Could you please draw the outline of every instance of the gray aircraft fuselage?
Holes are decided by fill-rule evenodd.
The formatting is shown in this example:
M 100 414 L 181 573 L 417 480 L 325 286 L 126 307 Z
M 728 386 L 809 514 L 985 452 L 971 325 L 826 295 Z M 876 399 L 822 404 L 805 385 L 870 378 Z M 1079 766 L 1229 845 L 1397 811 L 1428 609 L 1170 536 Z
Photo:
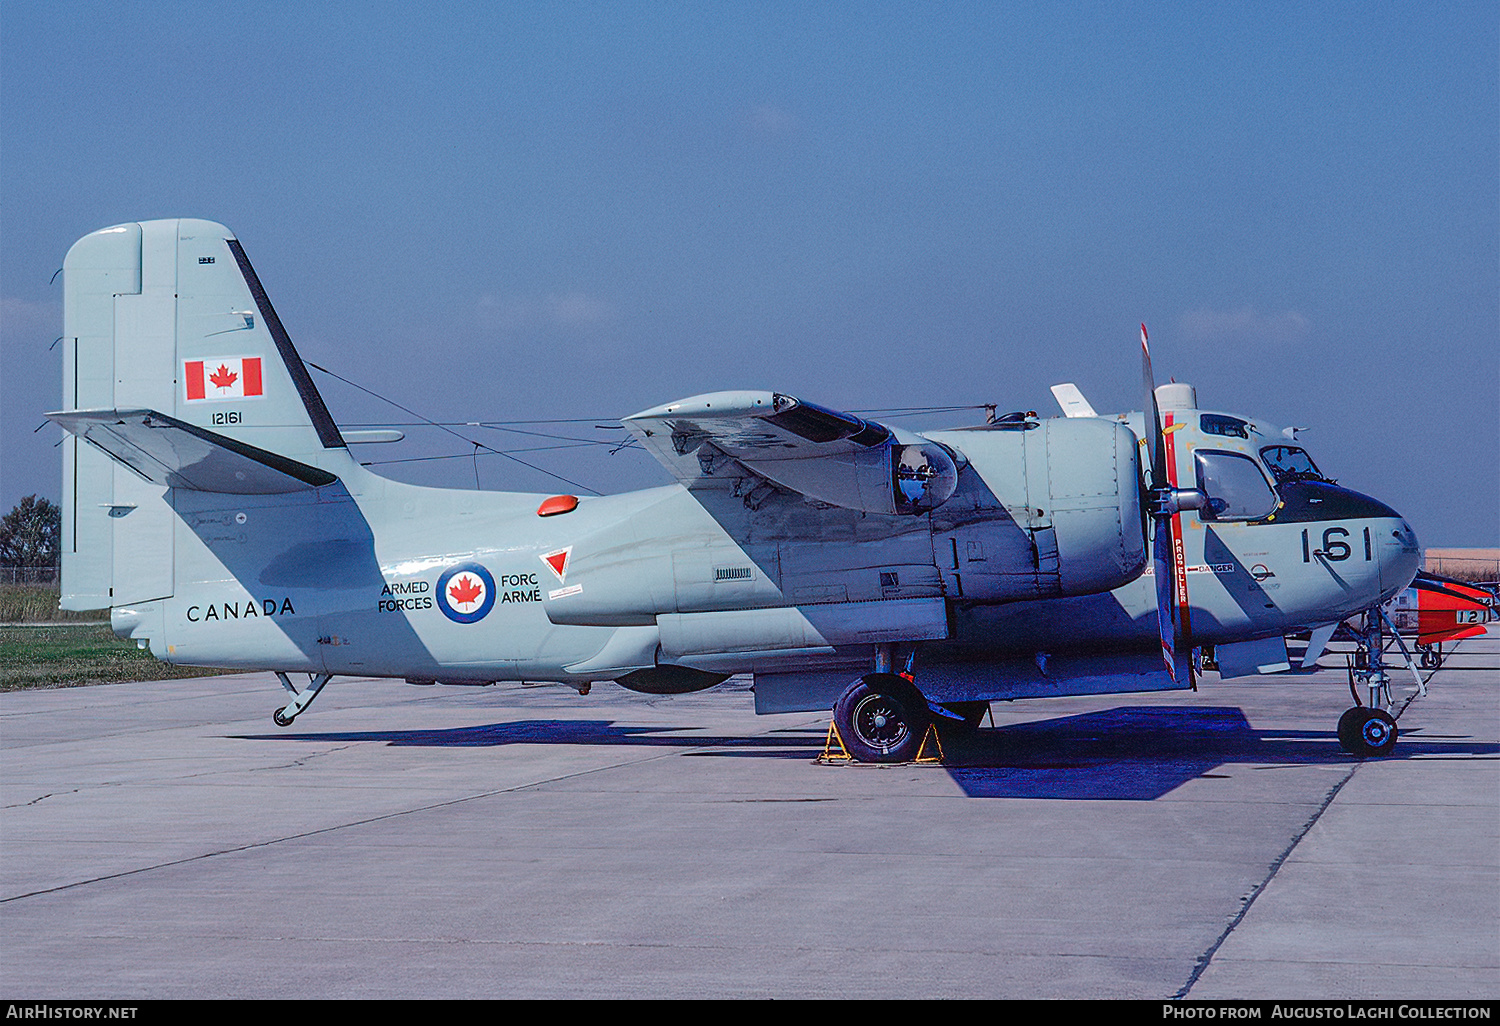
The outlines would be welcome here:
M 185 220 L 122 226 L 86 237 L 68 256 L 64 411 L 52 416 L 78 436 L 66 449 L 64 605 L 111 605 L 114 629 L 171 663 L 460 683 L 503 680 L 652 682 L 662 675 L 755 673 L 758 709 L 826 708 L 830 689 L 899 650 L 919 652 L 917 682 L 933 701 L 1184 686 L 1147 678 L 1158 639 L 1147 518 L 1141 514 L 1140 415 L 1033 419 L 921 434 L 883 427 L 772 393 L 720 393 L 645 412 L 625 421 L 679 482 L 629 494 L 579 498 L 419 487 L 378 477 L 353 460 L 235 240 L 222 226 Z M 1190 389 L 1163 402 L 1174 481 L 1208 494 L 1207 508 L 1178 514 L 1193 644 L 1231 645 L 1313 629 L 1386 601 L 1412 581 L 1421 554 L 1413 530 L 1388 506 L 1323 479 L 1280 429 L 1248 417 L 1198 410 Z

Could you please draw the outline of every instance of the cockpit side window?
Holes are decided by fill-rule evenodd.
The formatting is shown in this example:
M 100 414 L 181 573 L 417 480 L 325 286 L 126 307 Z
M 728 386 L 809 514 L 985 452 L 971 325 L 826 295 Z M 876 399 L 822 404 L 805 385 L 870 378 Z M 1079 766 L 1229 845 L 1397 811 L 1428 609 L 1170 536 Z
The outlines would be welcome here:
M 1303 448 L 1295 446 L 1281 445 L 1263 447 L 1260 451 L 1262 458 L 1275 477 L 1278 484 L 1298 480 L 1326 480 Z
M 1200 416 L 1200 428 L 1205 434 L 1218 435 L 1228 437 L 1249 438 L 1248 422 L 1231 416 L 1205 413 Z
M 1279 500 L 1254 459 L 1250 456 L 1234 453 L 1199 449 L 1195 453 L 1198 489 L 1205 493 L 1206 500 L 1200 511 L 1201 518 L 1207 521 L 1244 521 L 1261 519 L 1273 512 Z

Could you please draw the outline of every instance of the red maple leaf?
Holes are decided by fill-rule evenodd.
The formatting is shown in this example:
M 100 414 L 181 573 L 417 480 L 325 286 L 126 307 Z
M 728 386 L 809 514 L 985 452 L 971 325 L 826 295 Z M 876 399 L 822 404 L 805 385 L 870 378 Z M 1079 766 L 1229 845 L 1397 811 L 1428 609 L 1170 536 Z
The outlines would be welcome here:
M 453 603 L 460 605 L 468 605 L 477 601 L 483 589 L 479 582 L 470 577 L 464 576 L 450 586 L 449 593 Z
M 216 387 L 223 389 L 227 389 L 235 382 L 238 377 L 237 373 L 229 371 L 225 365 L 221 364 L 217 371 L 212 374 L 209 379 Z

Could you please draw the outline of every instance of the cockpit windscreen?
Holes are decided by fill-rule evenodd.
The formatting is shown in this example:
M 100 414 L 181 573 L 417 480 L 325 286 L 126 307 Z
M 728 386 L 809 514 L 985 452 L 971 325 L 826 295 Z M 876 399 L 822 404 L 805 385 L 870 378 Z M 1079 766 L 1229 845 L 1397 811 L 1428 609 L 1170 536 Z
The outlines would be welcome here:
M 1283 444 L 1264 447 L 1260 450 L 1262 458 L 1274 476 L 1278 484 L 1301 480 L 1326 480 L 1303 448 Z

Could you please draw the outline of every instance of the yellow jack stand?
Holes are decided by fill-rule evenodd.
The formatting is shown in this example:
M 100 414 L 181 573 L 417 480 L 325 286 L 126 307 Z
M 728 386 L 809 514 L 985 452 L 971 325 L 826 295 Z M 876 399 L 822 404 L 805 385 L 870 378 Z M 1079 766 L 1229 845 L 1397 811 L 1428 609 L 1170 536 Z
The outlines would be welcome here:
M 823 764 L 832 764 L 841 765 L 853 763 L 854 759 L 848 752 L 834 723 L 830 721 L 829 729 L 822 754 L 816 761 Z
M 919 764 L 926 763 L 942 763 L 945 758 L 937 728 L 936 723 L 929 723 L 925 734 L 914 761 Z M 929 738 L 936 750 L 936 755 L 929 753 L 924 755 L 928 748 Z
M 829 728 L 822 753 L 815 761 L 820 764 L 833 765 L 847 765 L 857 762 L 848 751 L 834 723 L 830 722 Z M 945 758 L 936 724 L 929 724 L 913 761 L 917 764 L 942 764 Z M 929 750 L 929 741 L 935 753 Z

